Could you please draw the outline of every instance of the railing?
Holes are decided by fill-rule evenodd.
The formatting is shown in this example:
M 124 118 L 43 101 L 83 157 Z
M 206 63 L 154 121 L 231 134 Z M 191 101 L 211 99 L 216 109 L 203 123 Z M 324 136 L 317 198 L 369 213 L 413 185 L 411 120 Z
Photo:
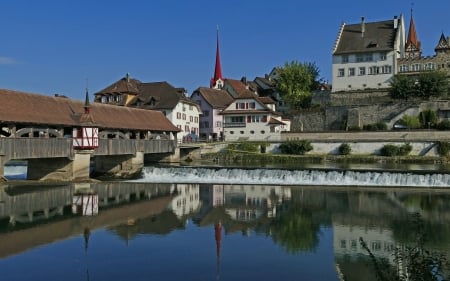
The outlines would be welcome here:
M 99 146 L 94 151 L 94 155 L 116 155 L 135 154 L 136 152 L 151 153 L 171 153 L 175 151 L 176 145 L 176 140 L 149 140 L 127 139 L 99 139 Z
M 71 138 L 0 138 L 0 156 L 4 156 L 8 159 L 22 159 L 45 158 L 56 158 L 60 157 L 73 158 L 73 144 Z M 99 139 L 99 147 L 94 150 L 94 155 L 116 155 L 135 154 L 136 152 L 151 153 L 171 153 L 175 151 L 176 145 L 176 140 L 147 140 L 125 139 Z
M 246 127 L 246 123 L 244 122 L 227 122 L 223 124 L 223 127 L 226 128 L 231 128 Z
M 10 159 L 20 159 L 43 158 L 49 158 L 66 157 L 71 158 L 73 154 L 72 143 L 72 139 L 60 138 L 0 138 L 0 155 L 4 155 Z

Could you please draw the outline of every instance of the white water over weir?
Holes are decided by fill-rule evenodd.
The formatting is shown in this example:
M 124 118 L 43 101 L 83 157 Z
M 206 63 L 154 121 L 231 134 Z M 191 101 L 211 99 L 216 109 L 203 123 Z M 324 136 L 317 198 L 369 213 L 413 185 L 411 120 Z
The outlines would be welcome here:
M 258 169 L 224 168 L 186 167 L 145 167 L 143 171 L 143 178 L 137 181 L 145 182 L 166 183 L 203 183 L 226 184 L 256 184 L 279 185 L 309 185 L 332 186 L 363 186 L 420 187 L 450 187 L 450 174 L 438 173 L 391 172 L 383 171 L 365 171 L 343 170 L 296 170 L 274 169 Z

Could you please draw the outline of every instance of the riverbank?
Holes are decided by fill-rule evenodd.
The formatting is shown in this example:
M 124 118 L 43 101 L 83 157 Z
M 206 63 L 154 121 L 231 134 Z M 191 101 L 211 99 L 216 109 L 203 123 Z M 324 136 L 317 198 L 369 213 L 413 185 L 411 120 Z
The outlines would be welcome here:
M 371 155 L 324 155 L 318 154 L 296 155 L 271 154 L 269 153 L 256 153 L 241 151 L 235 151 L 231 152 L 222 152 L 202 154 L 202 159 L 207 160 L 231 162 L 248 163 L 257 162 L 270 163 L 268 162 L 277 163 L 294 163 L 299 162 L 318 163 L 325 162 L 348 163 L 393 163 L 416 164 L 420 163 L 425 164 L 450 164 L 449 158 L 445 157 L 421 156 L 397 156 L 391 157 Z

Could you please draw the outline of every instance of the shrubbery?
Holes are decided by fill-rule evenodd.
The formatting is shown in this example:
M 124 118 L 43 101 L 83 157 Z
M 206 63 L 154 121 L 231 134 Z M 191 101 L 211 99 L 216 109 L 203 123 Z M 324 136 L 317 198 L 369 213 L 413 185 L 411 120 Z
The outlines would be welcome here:
M 440 130 L 450 130 L 450 120 L 444 120 L 440 122 L 437 125 L 437 129 Z
M 228 150 L 237 150 L 249 152 L 258 152 L 259 148 L 259 143 L 249 142 L 243 142 L 239 143 L 233 143 L 228 145 Z
M 350 145 L 346 143 L 343 143 L 339 146 L 338 151 L 339 149 L 339 154 L 342 155 L 349 155 L 351 153 L 351 149 Z
M 405 156 L 409 154 L 412 150 L 412 146 L 408 143 L 398 146 L 390 144 L 385 145 L 381 148 L 380 152 L 382 156 Z
M 439 142 L 438 150 L 439 154 L 439 155 L 444 157 L 448 156 L 448 155 L 450 151 L 450 143 L 448 142 Z
M 376 122 L 378 123 L 371 124 L 367 124 L 363 126 L 363 130 L 370 131 L 374 131 L 387 130 L 387 124 L 383 122 Z
M 309 151 L 313 150 L 313 146 L 312 146 L 310 141 L 304 140 L 300 140 L 302 141 L 290 141 L 280 144 L 279 148 L 282 153 L 285 154 L 289 154 L 302 155 Z

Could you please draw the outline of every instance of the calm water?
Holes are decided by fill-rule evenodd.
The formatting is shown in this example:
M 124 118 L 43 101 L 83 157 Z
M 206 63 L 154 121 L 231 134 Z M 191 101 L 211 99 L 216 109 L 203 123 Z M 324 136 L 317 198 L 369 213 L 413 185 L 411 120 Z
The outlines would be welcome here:
M 147 169 L 145 178 L 136 182 L 54 185 L 6 185 L 0 188 L 0 280 L 338 280 L 344 275 L 347 280 L 376 280 L 368 254 L 358 241 L 362 238 L 376 257 L 387 261 L 390 267 L 397 268 L 398 263 L 393 257 L 393 249 L 414 246 L 417 234 L 421 232 L 426 239 L 426 249 L 439 250 L 448 256 L 450 252 L 450 189 L 425 186 L 404 188 L 328 186 L 317 184 L 312 186 L 260 184 L 162 183 L 149 183 L 151 171 Z M 241 171 L 228 176 L 241 178 L 242 182 L 253 175 Z M 156 170 L 165 180 L 169 171 Z M 174 180 L 180 175 L 172 174 Z

